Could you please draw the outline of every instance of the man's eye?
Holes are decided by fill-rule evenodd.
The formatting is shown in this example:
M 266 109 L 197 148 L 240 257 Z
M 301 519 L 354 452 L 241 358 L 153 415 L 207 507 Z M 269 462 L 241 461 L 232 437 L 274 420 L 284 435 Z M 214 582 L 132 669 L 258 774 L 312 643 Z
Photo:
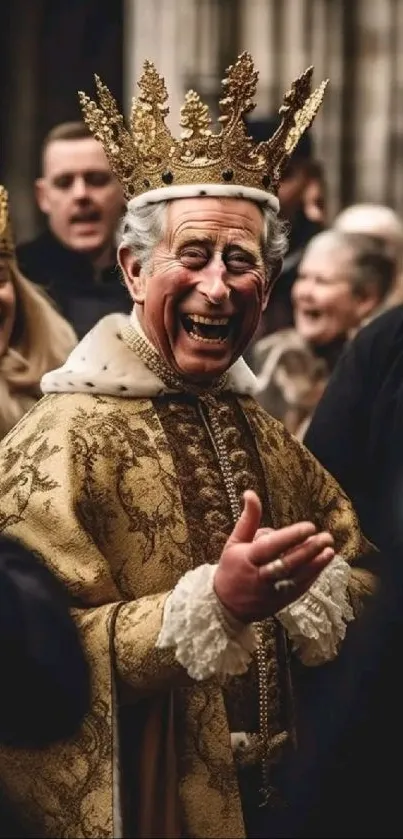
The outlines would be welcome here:
M 88 186 L 97 187 L 101 187 L 105 186 L 110 183 L 112 176 L 108 171 L 98 170 L 87 172 L 84 176 L 84 180 Z
M 240 272 L 250 270 L 255 266 L 255 262 L 252 256 L 241 252 L 237 253 L 233 253 L 226 256 L 225 263 L 227 268 L 232 271 L 236 271 Z
M 189 248 L 181 252 L 181 257 L 182 261 L 197 263 L 196 262 L 204 263 L 208 261 L 208 254 L 204 250 L 196 248 Z
M 57 189 L 65 190 L 70 188 L 73 182 L 73 177 L 67 174 L 66 175 L 62 175 L 54 179 L 53 184 Z

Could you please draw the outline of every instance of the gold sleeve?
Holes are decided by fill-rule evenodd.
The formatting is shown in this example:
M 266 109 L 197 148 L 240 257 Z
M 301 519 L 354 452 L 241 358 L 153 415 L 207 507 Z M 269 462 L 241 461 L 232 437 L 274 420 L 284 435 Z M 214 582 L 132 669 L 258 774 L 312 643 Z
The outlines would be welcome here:
M 110 651 L 117 675 L 136 690 L 149 692 L 179 682 L 189 683 L 187 673 L 175 659 L 174 650 L 156 649 L 156 641 L 161 628 L 165 601 L 181 575 L 181 559 L 186 572 L 185 555 L 186 532 L 176 520 L 174 535 L 178 542 L 178 570 L 159 570 L 163 539 L 150 550 L 149 539 L 155 507 L 163 510 L 168 495 L 172 506 L 172 495 L 169 480 L 162 486 L 155 482 L 152 498 L 140 492 L 141 499 L 150 509 L 135 510 L 136 498 L 127 494 L 136 480 L 142 490 L 141 468 L 128 464 L 129 481 L 124 478 L 128 454 L 122 448 L 122 440 L 110 441 L 102 429 L 104 405 L 98 407 L 99 416 L 98 437 L 93 436 L 86 397 L 68 396 L 47 397 L 27 416 L 0 446 L 0 473 L 2 477 L 2 491 L 0 505 L 0 529 L 33 550 L 67 587 L 73 603 L 72 613 L 92 661 L 96 656 L 97 639 L 109 634 Z M 166 519 L 172 529 L 172 513 L 170 505 L 166 510 Z M 130 519 L 125 513 L 129 501 L 135 511 Z M 152 468 L 145 450 L 144 456 L 148 472 Z M 137 432 L 141 440 L 141 428 Z

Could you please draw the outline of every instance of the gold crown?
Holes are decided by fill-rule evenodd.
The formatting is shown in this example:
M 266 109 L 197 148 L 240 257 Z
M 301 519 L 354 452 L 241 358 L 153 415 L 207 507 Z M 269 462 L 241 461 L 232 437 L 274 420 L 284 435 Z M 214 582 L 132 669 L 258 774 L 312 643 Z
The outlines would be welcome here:
M 7 258 L 13 258 L 15 255 L 15 251 L 9 215 L 8 200 L 8 194 L 6 189 L 0 184 L 0 257 Z
M 310 126 L 322 102 L 327 81 L 323 81 L 319 87 L 311 93 L 312 66 L 295 80 L 286 94 L 279 112 L 281 119 L 279 127 L 269 140 L 256 144 L 249 135 L 244 117 L 253 110 L 258 74 L 249 53 L 244 52 L 228 70 L 222 83 L 223 95 L 219 102 L 221 127 L 218 133 L 212 133 L 209 109 L 194 90 L 187 91 L 181 111 L 180 124 L 183 130 L 179 139 L 174 138 L 164 122 L 169 110 L 166 104 L 168 97 L 164 79 L 158 74 L 153 63 L 145 61 L 143 74 L 139 82 L 140 96 L 133 99 L 129 127 L 127 127 L 108 88 L 95 76 L 99 105 L 80 90 L 79 97 L 85 121 L 97 140 L 102 144 L 112 170 L 122 184 L 127 201 L 158 189 L 158 199 L 165 196 L 159 192 L 172 193 L 172 188 L 193 185 L 219 185 L 243 187 L 250 191 L 258 190 L 256 197 L 275 193 L 284 167 L 302 135 Z

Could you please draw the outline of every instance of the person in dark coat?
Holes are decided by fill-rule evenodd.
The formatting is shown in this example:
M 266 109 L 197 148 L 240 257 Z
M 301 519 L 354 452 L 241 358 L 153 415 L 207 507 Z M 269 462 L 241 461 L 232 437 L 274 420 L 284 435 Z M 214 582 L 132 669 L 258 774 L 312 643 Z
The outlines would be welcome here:
M 67 594 L 59 582 L 31 551 L 8 537 L 0 534 L 0 671 L 2 676 L 0 695 L 0 743 L 11 747 L 39 749 L 72 735 L 80 725 L 88 709 L 90 700 L 90 681 L 88 665 L 74 624 L 69 614 Z M 24 826 L 24 814 L 19 812 L 12 806 L 5 790 L 0 790 L 0 836 L 27 836 Z
M 403 424 L 403 306 L 397 306 L 384 313 L 360 331 L 341 357 L 313 417 L 304 442 L 317 458 L 338 481 L 354 503 L 365 534 L 379 547 L 403 552 L 403 447 L 401 443 L 401 431 Z
M 72 324 L 79 339 L 106 314 L 117 312 L 129 313 L 131 309 L 130 300 L 117 268 L 115 234 L 124 205 L 121 187 L 111 172 L 102 147 L 91 135 L 84 122 L 61 123 L 53 128 L 45 139 L 42 152 L 42 175 L 36 182 L 36 195 L 39 207 L 47 219 L 47 229 L 32 241 L 21 243 L 17 246 L 17 259 L 21 271 L 30 280 L 44 287 L 63 315 Z
M 348 347 L 339 362 L 314 415 L 303 442 L 337 480 L 351 499 L 358 513 L 364 533 L 381 549 L 383 560 L 383 595 L 377 615 L 377 634 L 368 636 L 373 655 L 365 691 L 360 694 L 360 703 L 350 724 L 359 747 L 356 751 L 360 756 L 355 765 L 355 776 L 360 779 L 360 786 L 345 788 L 346 801 L 353 805 L 360 830 L 352 831 L 350 823 L 348 836 L 401 836 L 403 832 L 403 816 L 401 810 L 401 780 L 393 765 L 400 760 L 403 749 L 403 730 L 402 711 L 403 703 L 401 658 L 403 641 L 403 449 L 402 440 L 403 418 L 403 306 L 397 306 L 381 315 L 362 330 Z

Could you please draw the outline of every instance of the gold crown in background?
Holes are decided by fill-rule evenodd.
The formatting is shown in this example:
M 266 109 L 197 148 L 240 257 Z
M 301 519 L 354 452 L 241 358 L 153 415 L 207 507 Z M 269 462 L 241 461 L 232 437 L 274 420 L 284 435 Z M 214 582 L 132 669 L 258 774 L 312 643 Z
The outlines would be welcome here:
M 0 184 L 0 257 L 13 258 L 15 254 L 14 244 L 13 240 L 9 215 L 8 198 L 7 190 Z
M 128 200 L 148 192 L 166 187 L 194 184 L 237 185 L 275 193 L 284 167 L 302 135 L 310 126 L 322 102 L 327 81 L 323 81 L 318 88 L 311 93 L 312 66 L 291 84 L 279 112 L 281 123 L 270 139 L 256 144 L 249 135 L 244 117 L 253 110 L 258 74 L 249 53 L 244 52 L 228 70 L 222 83 L 223 95 L 219 103 L 221 128 L 218 133 L 212 133 L 209 109 L 194 90 L 187 91 L 181 111 L 180 124 L 183 130 L 179 139 L 174 138 L 164 122 L 169 110 L 166 104 L 168 96 L 164 80 L 150 61 L 145 61 L 143 74 L 139 82 L 140 96 L 133 99 L 129 127 L 127 127 L 108 88 L 95 76 L 99 105 L 81 91 L 79 97 L 85 121 L 97 140 L 102 144 L 112 170 L 121 183 Z

